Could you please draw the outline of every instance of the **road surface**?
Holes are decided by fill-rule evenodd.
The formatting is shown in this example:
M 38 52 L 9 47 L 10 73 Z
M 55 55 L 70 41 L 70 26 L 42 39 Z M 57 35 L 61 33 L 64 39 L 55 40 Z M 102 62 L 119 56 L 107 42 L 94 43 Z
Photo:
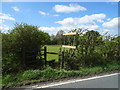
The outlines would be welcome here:
M 50 84 L 41 86 L 37 85 L 30 87 L 35 89 L 44 88 L 118 88 L 119 86 L 118 80 L 120 80 L 120 78 L 118 77 L 120 77 L 118 73 L 113 73 L 115 74 L 112 74 L 100 76 L 93 77 L 85 79 L 80 79 L 67 81 L 55 83 Z

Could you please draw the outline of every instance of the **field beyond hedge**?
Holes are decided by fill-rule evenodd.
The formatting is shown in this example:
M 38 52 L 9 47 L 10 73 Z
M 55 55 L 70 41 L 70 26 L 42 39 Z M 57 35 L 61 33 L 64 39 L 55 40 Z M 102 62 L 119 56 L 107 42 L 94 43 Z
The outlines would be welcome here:
M 58 53 L 61 47 L 61 45 L 47 45 L 47 51 L 49 52 L 53 52 Z M 54 59 L 57 61 L 58 61 L 58 55 L 51 54 L 47 54 L 47 59 L 48 61 Z

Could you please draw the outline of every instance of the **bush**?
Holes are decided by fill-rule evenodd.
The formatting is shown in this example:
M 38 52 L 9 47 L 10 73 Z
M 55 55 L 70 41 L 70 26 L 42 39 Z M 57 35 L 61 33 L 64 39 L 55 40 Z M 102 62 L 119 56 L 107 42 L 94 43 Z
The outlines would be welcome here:
M 43 60 L 39 60 L 35 58 L 37 57 L 39 53 L 41 48 L 50 40 L 50 38 L 48 34 L 43 32 L 44 31 L 39 30 L 37 26 L 34 26 L 26 24 L 16 24 L 15 28 L 9 33 L 5 34 L 3 34 L 3 40 L 2 38 L 3 43 L 2 44 L 3 48 L 2 46 L 3 52 L 2 51 L 3 55 L 3 73 L 13 73 L 20 70 L 17 70 L 22 68 L 23 70 L 30 69 L 43 68 Z M 18 65 L 18 67 L 18 68 L 17 68 L 14 67 L 17 67 L 16 65 Z M 41 65 L 40 67 L 40 63 L 42 63 Z
M 19 60 L 16 56 L 16 55 L 11 54 L 13 53 L 7 53 L 9 54 L 4 54 L 3 56 L 2 67 L 3 71 L 2 74 L 5 75 L 9 73 L 9 74 L 15 72 L 13 73 L 17 73 L 22 71 L 22 68 Z M 16 69 L 16 67 L 17 67 L 17 68 Z
M 78 37 L 77 35 L 78 44 L 76 52 L 76 54 L 72 55 L 72 53 L 68 53 L 71 52 L 70 49 L 67 54 L 66 52 L 65 55 L 65 69 L 76 70 L 79 68 L 77 67 L 84 67 L 101 66 L 105 66 L 106 64 L 114 61 L 116 62 L 120 59 L 118 59 L 120 55 L 120 50 L 119 52 L 120 44 L 120 37 L 104 36 L 100 35 L 99 32 L 95 31 L 91 30 L 93 31 L 88 31 L 84 34 L 82 30 L 83 29 L 76 29 L 71 32 L 75 32 L 74 31 L 79 33 Z
M 65 51 L 64 56 L 64 62 L 65 66 L 64 69 L 69 70 L 78 70 L 80 66 L 80 61 L 77 57 L 74 50 L 70 49 L 70 50 Z

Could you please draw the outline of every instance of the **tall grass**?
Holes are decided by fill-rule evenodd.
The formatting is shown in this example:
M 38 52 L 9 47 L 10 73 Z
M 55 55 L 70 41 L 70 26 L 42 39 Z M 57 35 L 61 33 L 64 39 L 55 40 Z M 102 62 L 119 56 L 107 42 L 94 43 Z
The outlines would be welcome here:
M 28 70 L 22 73 L 20 73 L 16 75 L 7 75 L 3 77 L 2 84 L 3 87 L 6 87 L 18 85 L 22 85 L 30 83 L 45 81 L 56 79 L 58 79 L 68 77 L 83 76 L 88 75 L 101 73 L 105 71 L 105 72 L 107 71 L 111 71 L 120 69 L 120 68 L 119 64 L 115 63 L 113 64 L 107 64 L 107 65 L 103 67 L 104 66 L 99 67 L 101 66 L 86 68 L 80 68 L 80 70 L 74 71 L 67 71 L 63 69 L 59 70 L 54 69 L 48 66 L 43 70 L 42 71 L 40 70 Z

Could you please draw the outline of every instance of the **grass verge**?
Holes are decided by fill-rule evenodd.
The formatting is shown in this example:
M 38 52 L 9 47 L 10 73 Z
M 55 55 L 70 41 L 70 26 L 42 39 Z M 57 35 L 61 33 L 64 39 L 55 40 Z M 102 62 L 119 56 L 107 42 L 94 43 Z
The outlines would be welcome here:
M 103 67 L 101 66 L 100 68 L 100 66 L 88 68 L 80 68 L 82 69 L 77 71 L 73 71 L 59 70 L 53 69 L 50 67 L 46 67 L 46 69 L 42 71 L 40 70 L 28 70 L 22 73 L 18 73 L 17 75 L 7 75 L 3 77 L 2 84 L 3 87 L 9 87 L 13 86 L 24 85 L 33 83 L 46 81 L 51 80 L 63 78 L 69 77 L 84 76 L 94 74 L 98 74 L 104 72 L 118 70 L 120 69 L 120 66 L 116 63 L 112 64 L 109 64 Z

